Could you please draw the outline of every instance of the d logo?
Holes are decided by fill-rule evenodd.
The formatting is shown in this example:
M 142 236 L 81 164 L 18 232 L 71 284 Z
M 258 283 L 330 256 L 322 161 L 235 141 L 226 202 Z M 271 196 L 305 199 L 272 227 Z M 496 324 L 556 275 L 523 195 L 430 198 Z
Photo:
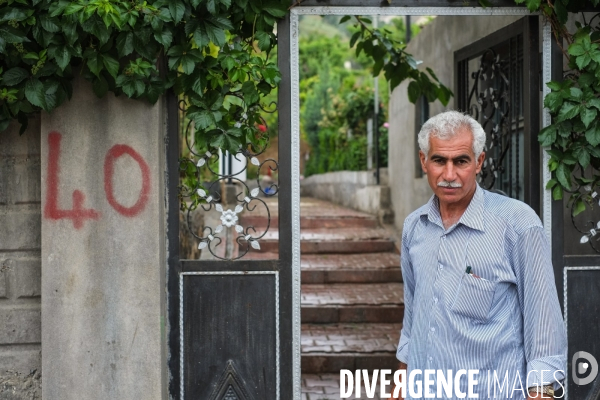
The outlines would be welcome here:
M 598 374 L 598 364 L 596 359 L 591 354 L 584 351 L 579 351 L 574 354 L 572 360 L 572 377 L 575 384 L 580 385 L 586 385 L 590 383 L 595 379 Z M 587 372 L 588 370 L 590 371 L 588 376 L 584 378 L 579 378 L 577 374 L 581 375 Z M 580 359 L 585 359 L 585 361 L 577 361 Z

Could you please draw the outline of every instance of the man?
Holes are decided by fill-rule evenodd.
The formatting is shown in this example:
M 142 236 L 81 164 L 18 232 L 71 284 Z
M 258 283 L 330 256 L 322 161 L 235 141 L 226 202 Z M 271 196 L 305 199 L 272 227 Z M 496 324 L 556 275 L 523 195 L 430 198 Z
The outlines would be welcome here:
M 408 376 L 414 371 L 415 382 L 421 381 L 422 394 L 413 397 L 425 398 L 424 370 L 435 370 L 434 384 L 427 390 L 438 398 L 458 398 L 469 389 L 467 373 L 459 377 L 450 396 L 440 387 L 438 372 L 447 376 L 450 369 L 452 381 L 460 370 L 478 370 L 469 398 L 549 398 L 565 379 L 566 359 L 566 335 L 556 290 L 548 242 L 540 220 L 533 210 L 522 202 L 484 190 L 477 184 L 476 176 L 481 170 L 484 159 L 485 132 L 477 121 L 456 111 L 449 111 L 428 119 L 418 136 L 421 164 L 434 194 L 428 203 L 406 217 L 402 234 L 401 265 L 404 283 L 405 314 L 397 354 L 401 369 L 406 369 L 406 398 L 410 398 Z

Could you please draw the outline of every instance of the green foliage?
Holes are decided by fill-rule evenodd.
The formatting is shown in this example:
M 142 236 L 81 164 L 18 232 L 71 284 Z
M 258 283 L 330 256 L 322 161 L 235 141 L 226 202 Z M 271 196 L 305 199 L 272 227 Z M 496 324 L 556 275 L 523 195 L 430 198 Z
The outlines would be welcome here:
M 433 71 L 428 67 L 425 72 L 418 70 L 418 63 L 410 54 L 405 51 L 406 44 L 392 37 L 392 32 L 388 29 L 375 29 L 370 26 L 371 20 L 364 17 L 355 16 L 357 30 L 350 40 L 350 47 L 355 47 L 356 55 L 365 54 L 372 60 L 372 76 L 378 76 L 382 71 L 392 90 L 405 80 L 410 80 L 408 91 L 409 102 L 415 103 L 421 95 L 425 96 L 429 102 L 440 101 L 443 105 L 447 105 L 452 95 L 452 91 L 441 83 Z M 351 16 L 346 16 L 340 21 L 344 22 L 350 20 Z
M 574 35 L 566 34 L 565 36 L 569 43 L 566 54 L 569 58 L 569 66 L 571 70 L 564 81 L 546 83 L 551 90 L 544 100 L 544 105 L 553 117 L 553 123 L 540 131 L 538 138 L 542 146 L 546 147 L 550 158 L 548 167 L 553 175 L 546 188 L 552 191 L 554 200 L 561 200 L 565 192 L 570 193 L 569 204 L 572 208 L 573 215 L 577 215 L 586 209 L 586 204 L 591 205 L 596 201 L 597 191 L 600 185 L 600 123 L 597 117 L 600 105 L 600 26 L 594 26 L 577 24 L 577 30 Z M 565 23 L 561 14 L 555 16 L 557 23 Z M 559 0 L 555 4 L 555 11 Z
M 12 119 L 17 119 L 25 130 L 30 115 L 41 110 L 50 112 L 71 96 L 73 75 L 79 74 L 92 83 L 93 90 L 100 97 L 109 92 L 154 103 L 169 87 L 186 100 L 187 118 L 194 121 L 196 129 L 196 142 L 200 148 L 221 148 L 235 152 L 241 146 L 258 145 L 263 136 L 256 126 L 261 122 L 259 106 L 263 97 L 271 92 L 280 81 L 279 70 L 267 57 L 277 41 L 273 29 L 277 18 L 284 17 L 288 4 L 279 0 L 167 0 L 141 1 L 95 0 L 60 1 L 40 0 L 4 0 L 0 8 L 0 131 L 6 129 Z

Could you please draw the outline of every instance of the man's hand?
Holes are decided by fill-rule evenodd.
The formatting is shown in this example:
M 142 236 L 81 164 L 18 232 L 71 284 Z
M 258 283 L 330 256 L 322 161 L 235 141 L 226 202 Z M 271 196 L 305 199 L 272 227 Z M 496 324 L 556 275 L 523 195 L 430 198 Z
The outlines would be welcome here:
M 536 391 L 531 391 L 529 392 L 528 393 L 528 400 L 532 400 L 533 399 L 537 400 L 546 399 L 553 399 L 555 398 L 547 394 L 540 393 Z
M 404 398 L 402 396 L 401 390 L 399 390 L 398 397 L 394 397 L 394 395 L 395 385 L 392 386 L 391 397 L 390 396 L 389 400 L 404 400 Z M 406 371 L 407 369 L 407 365 L 404 363 L 400 362 L 399 365 L 398 370 L 402 370 Z

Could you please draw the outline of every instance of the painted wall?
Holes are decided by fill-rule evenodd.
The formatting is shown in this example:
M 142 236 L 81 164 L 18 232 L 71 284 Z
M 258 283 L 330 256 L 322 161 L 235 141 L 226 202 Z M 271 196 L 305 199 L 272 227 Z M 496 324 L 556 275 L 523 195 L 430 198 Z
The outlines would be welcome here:
M 15 400 L 41 398 L 41 260 L 40 256 L 41 240 L 40 121 L 38 117 L 30 121 L 29 128 L 23 135 L 19 135 L 19 124 L 13 123 L 6 132 L 0 132 L 0 322 L 0 399 Z
M 164 399 L 166 371 L 165 317 L 165 252 L 164 141 L 166 134 L 166 118 L 164 102 L 160 101 L 154 106 L 109 94 L 100 100 L 94 95 L 88 82 L 75 81 L 73 98 L 50 115 L 43 113 L 41 121 L 41 191 L 42 209 L 41 230 L 42 282 L 42 363 L 44 400 Z
M 416 179 L 416 163 L 415 159 L 418 155 L 416 149 L 415 105 L 408 101 L 407 90 L 408 82 L 404 82 L 394 90 L 390 99 L 389 112 L 390 117 L 389 140 L 389 179 L 396 226 L 401 229 L 406 216 L 428 201 L 432 193 L 425 176 Z M 423 62 L 419 68 L 431 67 L 442 83 L 454 91 L 454 77 L 453 60 L 455 51 L 521 18 L 517 16 L 440 16 L 428 25 L 409 43 L 407 51 Z M 453 98 L 446 108 L 438 101 L 429 105 L 429 115 L 433 116 L 443 111 L 454 109 Z

